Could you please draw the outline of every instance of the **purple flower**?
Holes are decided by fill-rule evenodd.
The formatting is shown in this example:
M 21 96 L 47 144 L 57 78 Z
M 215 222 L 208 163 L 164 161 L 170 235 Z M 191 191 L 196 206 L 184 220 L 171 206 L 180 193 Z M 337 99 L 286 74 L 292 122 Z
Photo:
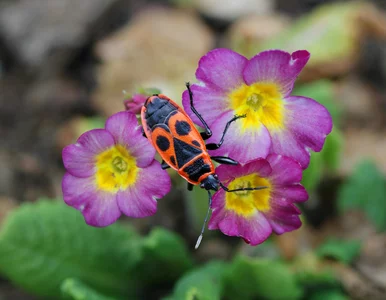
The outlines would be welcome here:
M 249 60 L 243 56 L 229 49 L 214 49 L 201 58 L 196 74 L 199 84 L 192 85 L 196 109 L 203 117 L 213 131 L 213 136 L 207 142 L 218 142 L 226 123 L 235 115 L 246 115 L 246 117 L 238 120 L 231 125 L 222 147 L 217 150 L 211 152 L 211 155 L 220 155 L 229 156 L 243 163 L 258 158 L 265 158 L 270 153 L 275 153 L 291 157 L 298 161 L 304 169 L 308 166 L 310 157 L 309 150 L 321 151 L 327 134 L 331 132 L 332 126 L 331 116 L 324 106 L 309 98 L 290 95 L 297 77 L 309 59 L 310 55 L 306 50 L 297 51 L 291 54 L 278 50 L 272 50 L 261 52 Z M 202 125 L 190 109 L 188 92 L 183 93 L 183 105 L 188 114 L 197 125 Z
M 162 92 L 159 89 L 155 88 L 144 88 L 140 87 L 134 94 L 131 95 L 125 92 L 125 96 L 124 105 L 126 110 L 131 112 L 135 114 L 140 114 L 143 105 L 147 99 L 149 97 L 153 95 L 154 94 L 158 94 Z
M 157 208 L 157 199 L 163 197 L 169 192 L 171 184 L 170 179 L 166 171 L 162 170 L 160 163 L 154 160 L 155 150 L 147 139 L 143 137 L 135 115 L 129 112 L 119 112 L 110 117 L 106 122 L 105 129 L 95 129 L 87 132 L 80 136 L 76 143 L 65 147 L 62 154 L 64 165 L 67 171 L 63 178 L 62 185 L 64 200 L 67 204 L 81 211 L 87 224 L 100 227 L 109 225 L 115 222 L 122 213 L 128 216 L 138 218 L 153 215 Z
M 252 191 L 226 192 L 221 189 L 214 194 L 211 207 L 213 212 L 208 226 L 210 230 L 219 229 L 226 235 L 241 237 L 253 246 L 265 241 L 272 232 L 279 234 L 297 229 L 302 225 L 299 216 L 301 212 L 294 204 L 308 200 L 308 194 L 300 183 L 302 175 L 302 169 L 299 163 L 288 157 L 272 154 L 265 159 L 260 159 L 252 161 L 243 166 L 219 166 L 216 170 L 220 181 L 224 183 L 230 190 L 245 187 L 251 187 L 266 186 L 266 189 Z
M 147 95 L 139 94 L 135 94 L 131 96 L 124 100 L 124 105 L 126 110 L 135 114 L 140 114 L 142 107 L 148 97 Z

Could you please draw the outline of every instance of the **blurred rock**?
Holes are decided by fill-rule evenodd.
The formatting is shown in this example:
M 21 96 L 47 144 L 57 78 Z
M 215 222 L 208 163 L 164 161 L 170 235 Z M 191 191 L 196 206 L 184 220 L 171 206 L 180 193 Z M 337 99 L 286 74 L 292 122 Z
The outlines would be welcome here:
M 196 8 L 202 13 L 207 16 L 218 19 L 232 21 L 236 19 L 252 14 L 259 15 L 265 15 L 270 14 L 273 10 L 274 5 L 274 1 L 268 0 L 240 0 L 236 1 L 212 0 L 192 0 L 192 5 Z
M 353 300 L 369 300 L 367 299 L 376 300 L 382 300 L 386 299 L 386 290 L 382 287 L 378 286 L 368 278 L 356 270 L 350 267 L 340 263 L 335 263 L 330 264 L 338 275 L 340 281 L 344 289 Z
M 133 21 L 110 37 L 97 44 L 96 52 L 102 61 L 98 74 L 99 85 L 93 97 L 96 106 L 105 117 L 124 109 L 122 90 L 133 90 L 138 87 L 145 86 L 151 86 L 159 89 L 177 102 L 181 102 L 181 94 L 185 87 L 185 82 L 193 80 L 199 58 L 214 46 L 214 38 L 212 34 L 197 16 L 186 11 L 170 9 L 151 8 L 136 16 Z
M 17 207 L 18 207 L 17 202 L 13 199 L 8 197 L 2 196 L 0 196 L 0 226 L 1 226 L 8 214 Z
M 87 107 L 91 103 L 88 103 L 88 96 L 86 90 L 78 83 L 73 80 L 62 76 L 58 76 L 47 79 L 34 82 L 26 92 L 26 102 L 24 108 L 34 112 L 34 113 L 39 112 L 44 114 L 49 113 L 63 114 L 64 111 L 76 110 L 80 110 Z
M 369 85 L 352 76 L 350 76 L 335 85 L 335 97 L 342 108 L 343 112 L 343 116 L 345 120 L 346 126 L 350 126 L 350 124 L 365 124 L 368 126 L 375 123 L 380 123 L 382 118 L 378 104 L 376 100 L 376 93 Z
M 0 156 L 0 164 L 1 168 L 0 175 L 0 196 L 7 196 L 11 195 L 12 191 L 13 183 L 15 178 L 14 177 L 15 175 L 11 158 L 11 155 L 1 149 Z
M 360 257 L 359 258 L 355 265 L 358 269 L 363 274 L 377 285 L 381 286 L 384 290 L 386 296 L 386 262 L 385 258 L 386 242 L 386 234 L 379 234 L 371 236 L 364 242 Z
M 300 255 L 302 255 L 307 252 L 311 250 L 311 245 L 309 239 L 309 232 L 308 227 L 305 223 L 299 229 L 280 235 L 275 235 L 274 240 L 280 252 L 281 257 L 287 260 L 291 260 Z
M 349 128 L 344 131 L 344 146 L 343 153 L 338 172 L 344 176 L 346 176 L 352 173 L 354 167 L 361 161 L 367 158 L 372 159 L 380 170 L 386 175 L 386 135 L 385 129 L 379 132 L 370 129 L 362 128 Z
M 105 123 L 103 119 L 98 117 L 83 117 L 79 116 L 73 118 L 66 122 L 60 127 L 56 133 L 56 142 L 57 146 L 60 151 L 66 146 L 70 144 L 75 143 L 78 138 L 85 132 L 93 129 L 100 128 L 104 128 Z
M 249 15 L 234 22 L 229 29 L 228 34 L 228 40 L 227 44 L 235 51 L 245 53 L 252 55 L 255 50 L 260 44 L 273 36 L 277 35 L 289 27 L 290 21 L 287 17 L 280 15 L 265 15 L 261 16 L 257 15 Z
M 116 4 L 122 0 L 32 0 L 21 0 L 17 1 L 7 1 L 0 3 L 0 35 L 2 39 L 18 61 L 30 67 L 47 70 L 53 70 L 59 68 L 69 61 L 73 54 L 87 43 L 92 35 L 93 30 L 96 28 L 100 29 L 104 25 L 103 20 L 109 12 L 112 6 Z

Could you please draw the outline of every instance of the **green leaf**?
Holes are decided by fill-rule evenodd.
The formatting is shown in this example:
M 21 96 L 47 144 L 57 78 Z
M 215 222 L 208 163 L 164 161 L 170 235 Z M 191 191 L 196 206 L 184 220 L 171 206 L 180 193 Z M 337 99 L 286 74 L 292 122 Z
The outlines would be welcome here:
M 64 281 L 61 285 L 61 290 L 65 299 L 82 300 L 114 300 L 117 298 L 113 298 L 105 296 L 99 293 L 82 282 L 78 280 L 73 278 L 69 278 Z
M 183 240 L 176 234 L 161 228 L 157 228 L 152 230 L 150 234 L 144 239 L 142 247 L 143 255 L 143 260 L 139 267 L 137 267 L 137 274 L 144 282 L 148 283 L 156 284 L 168 282 L 173 282 L 185 272 L 190 269 L 193 265 L 192 259 Z
M 336 260 L 340 261 L 346 264 L 349 264 L 360 254 L 361 244 L 359 241 L 346 241 L 339 239 L 331 239 L 321 245 L 316 251 L 317 256 L 332 258 Z
M 284 299 L 288 300 L 293 299 L 300 299 L 303 292 L 301 288 L 297 283 L 293 274 L 286 265 L 277 261 L 262 259 L 253 259 L 246 257 L 240 256 L 233 261 L 226 272 L 224 283 L 226 291 L 225 292 L 227 299 L 251 299 L 261 297 L 265 299 Z
M 312 294 L 308 299 L 311 300 L 349 300 L 350 298 L 345 295 L 340 289 L 334 289 L 324 290 L 320 289 Z
M 0 233 L 0 271 L 16 284 L 28 291 L 39 296 L 57 298 L 60 294 L 60 285 L 66 278 L 77 278 L 86 284 L 107 295 L 125 296 L 133 292 L 133 281 L 129 277 L 130 270 L 137 264 L 140 259 L 139 247 L 141 242 L 132 229 L 115 225 L 104 228 L 97 228 L 86 225 L 82 216 L 78 211 L 65 205 L 62 201 L 58 202 L 40 201 L 34 204 L 23 205 L 9 216 Z
M 317 153 L 313 152 L 311 154 L 309 167 L 303 171 L 303 174 L 301 183 L 309 192 L 315 189 L 320 181 L 322 177 L 323 171 L 323 161 L 321 153 Z
M 194 270 L 184 275 L 175 285 L 173 294 L 165 299 L 172 300 L 217 300 L 221 299 L 221 295 L 223 287 L 222 277 L 225 269 L 225 264 L 221 262 L 212 262 L 200 268 Z
M 335 89 L 334 84 L 332 81 L 327 80 L 319 80 L 311 83 L 305 84 L 298 86 L 296 86 L 292 93 L 294 95 L 302 96 L 311 98 L 315 100 L 327 108 L 331 115 L 333 120 L 334 126 L 339 126 L 340 120 L 342 113 L 342 108 L 336 98 L 334 90 Z
M 335 171 L 339 167 L 339 163 L 342 155 L 343 138 L 341 133 L 335 126 L 332 131 L 327 137 L 322 151 L 321 152 L 322 157 L 323 161 L 325 167 L 331 171 Z
M 348 180 L 341 188 L 338 193 L 338 198 L 337 202 L 338 208 L 341 212 L 351 209 L 359 209 L 364 210 L 369 220 L 373 222 L 378 231 L 382 231 L 386 230 L 386 188 L 383 174 L 379 171 L 373 162 L 369 161 L 362 161 L 355 169 L 352 175 Z

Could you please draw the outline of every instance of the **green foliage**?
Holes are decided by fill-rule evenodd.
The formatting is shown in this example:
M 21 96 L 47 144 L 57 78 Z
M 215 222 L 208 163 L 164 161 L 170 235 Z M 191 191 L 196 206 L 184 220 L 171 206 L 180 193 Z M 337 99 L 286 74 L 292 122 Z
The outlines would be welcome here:
M 173 282 L 186 271 L 194 265 L 184 242 L 179 236 L 174 233 L 161 228 L 156 228 L 145 238 L 142 244 L 143 259 L 141 264 L 136 269 L 137 276 L 144 282 L 153 284 L 157 284 L 165 282 Z
M 373 162 L 369 161 L 363 161 L 356 167 L 352 175 L 339 191 L 338 198 L 338 209 L 342 212 L 351 209 L 359 209 L 364 210 L 369 220 L 373 222 L 378 231 L 384 231 L 386 228 L 386 188 L 384 178 L 382 174 L 377 168 Z
M 342 135 L 339 130 L 335 127 L 334 127 L 331 133 L 327 136 L 324 147 L 320 154 L 322 155 L 322 158 L 324 165 L 328 170 L 333 171 L 337 170 L 339 166 L 339 164 L 342 154 L 343 139 Z
M 309 192 L 315 189 L 322 178 L 325 170 L 334 171 L 338 168 L 341 157 L 342 151 L 342 145 L 343 139 L 339 130 L 334 128 L 331 133 L 327 136 L 324 147 L 320 153 L 312 152 L 308 168 L 303 171 L 302 183 Z
M 303 174 L 301 184 L 309 191 L 311 191 L 315 189 L 320 181 L 322 177 L 323 169 L 323 159 L 321 153 L 311 153 L 310 162 L 308 168 L 303 171 Z
M 361 244 L 359 241 L 346 241 L 339 239 L 331 239 L 321 245 L 316 251 L 317 255 L 324 257 L 332 258 L 336 260 L 340 261 L 346 264 L 349 264 L 360 254 Z
M 135 266 L 140 259 L 139 238 L 130 228 L 126 228 L 115 225 L 104 228 L 96 228 L 86 225 L 80 213 L 61 202 L 40 201 L 36 204 L 25 204 L 9 216 L 0 234 L 0 271 L 16 284 L 28 291 L 39 296 L 57 298 L 60 293 L 60 285 L 66 278 L 77 278 L 89 286 L 109 295 L 126 296 L 133 290 L 133 281 L 129 277 L 129 270 Z
M 117 298 L 113 298 L 105 296 L 99 293 L 82 282 L 78 280 L 73 278 L 69 278 L 64 281 L 61 285 L 61 290 L 63 294 L 63 298 L 65 299 L 80 300 L 114 300 Z
M 225 268 L 225 264 L 221 262 L 211 262 L 204 266 L 196 269 L 184 275 L 176 284 L 172 295 L 164 299 L 173 300 L 217 300 L 221 299 L 222 292 L 223 288 L 223 284 L 222 279 Z
M 344 295 L 340 289 L 328 289 L 326 290 L 320 290 L 312 294 L 308 299 L 311 300 L 349 300 L 350 298 L 345 295 L 345 293 Z
M 296 282 L 294 274 L 290 272 L 289 268 L 285 265 L 277 261 L 264 259 L 253 259 L 241 256 L 238 256 L 228 268 L 225 275 L 225 281 L 224 285 L 226 290 L 225 294 L 228 299 L 251 299 L 260 297 L 266 299 L 284 299 L 288 300 L 293 299 L 299 299 L 302 295 L 303 292 L 301 287 Z

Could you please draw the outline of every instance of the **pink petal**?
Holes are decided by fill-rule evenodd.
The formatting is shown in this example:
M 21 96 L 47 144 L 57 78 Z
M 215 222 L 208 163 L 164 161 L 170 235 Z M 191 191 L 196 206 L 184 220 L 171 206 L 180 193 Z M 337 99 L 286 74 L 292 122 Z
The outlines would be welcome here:
M 140 218 L 152 215 L 157 211 L 157 200 L 165 196 L 170 191 L 171 185 L 170 177 L 166 171 L 162 169 L 158 161 L 153 160 L 153 162 L 147 167 L 139 171 L 137 179 L 134 185 L 129 187 L 125 190 L 118 193 L 117 197 L 120 210 L 126 215 L 131 217 Z
M 296 161 L 289 157 L 275 154 L 270 154 L 267 159 L 272 168 L 272 172 L 270 176 L 270 180 L 276 185 L 284 185 L 296 183 L 300 182 L 302 178 L 302 169 L 300 164 Z
M 79 210 L 87 204 L 94 197 L 96 192 L 96 188 L 93 176 L 86 178 L 82 178 L 76 177 L 67 172 L 64 176 L 62 182 L 62 187 L 63 197 L 66 204 L 70 206 L 74 207 Z
M 95 195 L 94 199 L 90 200 L 82 212 L 84 216 L 86 223 L 89 225 L 97 227 L 104 227 L 113 224 L 120 217 L 121 213 L 118 206 L 116 197 L 116 193 L 110 193 L 99 191 Z
M 200 59 L 198 68 L 196 72 L 196 78 L 212 88 L 224 91 L 229 91 L 238 87 L 244 84 L 244 81 L 242 73 L 248 61 L 245 57 L 229 49 L 219 48 L 220 49 L 215 49 L 209 52 Z
M 293 184 L 291 185 L 283 185 L 275 186 L 273 191 L 272 192 L 272 197 L 279 198 L 288 199 L 291 203 L 298 202 L 303 202 L 307 200 L 308 200 L 308 194 L 306 190 L 302 185 L 298 184 Z
M 202 86 L 194 84 L 190 86 L 193 93 L 193 97 L 194 105 L 198 113 L 202 116 L 205 121 L 209 126 L 225 113 L 230 111 L 229 106 L 229 99 L 223 91 L 214 89 L 206 86 Z M 202 123 L 192 111 L 190 105 L 190 101 L 189 94 L 187 90 L 185 90 L 182 97 L 182 103 L 185 111 L 193 121 L 193 122 L 202 127 L 204 127 Z
M 244 75 L 245 82 L 249 85 L 259 82 L 266 82 L 275 83 L 280 87 L 280 91 L 283 96 L 289 95 L 292 90 L 295 80 L 311 56 L 308 51 L 303 50 L 297 51 L 291 54 L 287 52 L 279 50 L 269 50 L 260 53 L 250 59 L 243 73 Z
M 63 149 L 62 153 L 63 163 L 65 167 L 68 172 L 75 176 L 82 177 L 87 177 L 92 176 L 95 172 L 95 156 L 113 146 L 114 144 L 114 140 L 110 133 L 103 129 L 95 129 L 84 133 L 78 139 L 76 144 L 69 145 Z
M 230 126 L 225 137 L 224 142 L 220 148 L 216 150 L 210 151 L 210 155 L 217 156 L 228 156 L 242 164 L 258 158 L 265 158 L 269 153 L 271 142 L 270 134 L 265 126 L 261 124 L 257 124 L 258 127 L 254 128 L 249 128 L 244 131 L 242 127 L 242 120 L 239 119 L 233 122 Z M 206 143 L 218 143 L 223 133 L 226 124 L 233 116 L 232 112 L 228 112 L 220 117 L 216 122 L 211 125 L 211 129 L 213 133 L 212 137 Z
M 230 210 L 226 210 L 225 205 L 225 192 L 220 189 L 213 197 L 212 208 L 213 212 L 209 222 L 208 227 L 211 230 L 220 229 L 225 235 L 242 237 L 252 245 L 257 245 L 263 242 L 268 238 L 272 231 L 272 229 L 266 217 L 261 212 L 257 212 L 253 215 L 246 218 Z
M 332 121 L 331 116 L 325 107 L 310 98 L 300 97 L 290 97 L 285 99 L 285 130 L 279 131 L 271 132 L 272 142 L 271 152 L 291 157 L 300 163 L 304 170 L 308 165 L 310 157 L 309 149 L 319 152 L 322 148 L 326 137 L 332 130 Z
M 230 180 L 234 180 L 235 178 L 244 176 L 252 174 L 257 174 L 261 177 L 268 177 L 272 173 L 272 169 L 270 165 L 267 160 L 263 159 L 258 159 L 248 163 L 245 165 L 239 165 L 235 166 L 227 165 L 221 165 L 216 168 L 216 172 L 221 182 L 227 182 Z
M 270 204 L 271 208 L 269 212 L 264 213 L 269 221 L 275 233 L 280 234 L 294 230 L 299 228 L 302 224 L 299 216 L 302 212 L 294 205 L 293 205 L 291 200 L 284 198 L 271 197 Z
M 63 197 L 66 204 L 73 207 L 82 212 L 84 216 L 86 223 L 92 226 L 101 227 L 107 226 L 115 222 L 119 217 L 121 213 L 120 212 L 116 202 L 116 195 L 114 194 L 96 190 L 94 179 L 93 177 L 85 178 L 79 178 L 67 173 L 64 176 L 62 183 Z
M 137 166 L 141 168 L 148 166 L 153 160 L 156 152 L 154 148 L 146 138 L 142 134 L 141 126 L 139 125 L 135 114 L 125 111 L 114 114 L 114 115 L 107 119 L 105 128 L 112 134 L 114 138 L 116 143 L 125 146 L 131 155 L 133 155 L 136 159 Z

